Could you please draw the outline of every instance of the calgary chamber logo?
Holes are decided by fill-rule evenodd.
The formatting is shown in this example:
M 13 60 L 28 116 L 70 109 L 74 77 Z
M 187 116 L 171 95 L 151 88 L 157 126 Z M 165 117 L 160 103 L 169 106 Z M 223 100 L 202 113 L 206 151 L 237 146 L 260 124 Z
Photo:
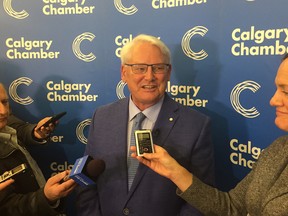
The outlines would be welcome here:
M 282 55 L 288 52 L 288 28 L 266 29 L 257 28 L 257 26 L 252 26 L 247 29 L 236 28 L 232 31 L 231 35 L 232 39 L 235 43 L 231 47 L 231 53 L 235 56 L 251 56 L 274 55 Z
M 152 0 L 152 6 L 154 9 L 171 8 L 177 7 L 190 6 L 197 4 L 197 5 L 202 4 L 208 3 L 207 2 L 207 0 Z
M 12 59 L 55 59 L 59 58 L 61 52 L 57 51 L 51 51 L 53 43 L 53 40 L 31 40 L 24 37 L 19 37 L 21 38 L 7 38 L 6 41 L 7 52 L 6 53 L 7 58 Z
M 86 62 L 90 62 L 96 59 L 96 56 L 91 52 L 88 54 L 83 54 L 80 48 L 81 44 L 84 40 L 88 40 L 88 41 L 92 42 L 96 36 L 93 34 L 89 32 L 86 32 L 80 35 L 75 38 L 72 44 L 72 49 L 75 56 L 81 60 Z
M 16 18 L 17 19 L 24 19 L 28 17 L 29 16 L 29 12 L 28 14 L 25 10 L 23 10 L 19 12 L 15 11 L 12 7 L 12 0 L 3 0 L 3 6 L 6 13 L 12 17 Z
M 131 15 L 135 14 L 138 10 L 136 6 L 134 5 L 129 6 L 131 7 L 126 7 L 122 4 L 122 0 L 114 0 L 114 4 L 116 9 L 121 13 L 122 13 L 126 15 Z
M 29 96 L 22 98 L 18 95 L 17 90 L 17 89 L 19 85 L 23 85 L 30 86 L 30 84 L 34 81 L 27 77 L 22 77 L 15 80 L 10 84 L 9 89 L 9 94 L 11 98 L 11 99 L 20 104 L 24 105 L 28 105 L 34 102 L 34 100 Z
M 69 83 L 64 80 L 56 81 L 51 80 L 46 82 L 46 89 L 48 90 L 47 95 L 47 100 L 51 102 L 88 102 L 93 102 L 97 101 L 98 95 L 94 94 L 89 94 L 92 84 L 90 83 Z M 24 85 L 29 86 L 34 81 L 29 78 L 25 77 L 20 77 L 11 83 L 9 89 L 9 93 L 12 99 L 16 102 L 23 105 L 29 105 L 35 101 L 29 96 L 25 98 L 20 97 L 18 93 L 18 89 L 19 85 Z
M 182 44 L 182 49 L 185 54 L 186 55 L 194 60 L 202 60 L 208 57 L 208 53 L 204 50 L 203 49 L 197 52 L 192 50 L 190 46 L 190 42 L 193 36 L 194 37 L 196 35 L 205 36 L 205 35 L 208 31 L 208 29 L 206 27 L 202 26 L 197 26 L 193 28 L 186 32 L 182 39 L 181 46 Z
M 152 0 L 151 3 L 152 8 L 156 10 L 161 9 L 172 8 L 177 7 L 181 7 L 203 4 L 207 3 L 207 0 Z M 114 4 L 117 10 L 121 13 L 122 13 L 126 15 L 131 15 L 135 14 L 138 10 L 138 8 L 134 5 L 129 6 L 131 7 L 126 7 L 122 4 L 122 0 L 114 0 Z
M 89 6 L 85 5 L 86 1 L 87 0 L 43 0 L 44 5 L 42 10 L 44 15 L 50 16 L 51 15 L 72 15 L 76 14 L 79 15 L 86 14 L 90 14 L 94 13 L 95 6 Z
M 230 96 L 230 100 L 232 105 L 236 112 L 247 118 L 255 118 L 260 115 L 260 114 L 256 108 L 255 107 L 249 108 L 248 109 L 243 107 L 240 102 L 240 94 L 245 90 L 250 90 L 254 93 L 260 89 L 258 88 L 262 87 L 257 83 L 253 81 L 249 80 L 247 81 L 245 81 L 238 84 L 232 89 Z
M 77 125 L 76 130 L 76 135 L 80 142 L 84 143 L 82 144 L 87 144 L 88 139 L 85 137 L 84 132 L 85 128 L 91 124 L 91 119 L 87 119 L 85 120 L 84 120 Z

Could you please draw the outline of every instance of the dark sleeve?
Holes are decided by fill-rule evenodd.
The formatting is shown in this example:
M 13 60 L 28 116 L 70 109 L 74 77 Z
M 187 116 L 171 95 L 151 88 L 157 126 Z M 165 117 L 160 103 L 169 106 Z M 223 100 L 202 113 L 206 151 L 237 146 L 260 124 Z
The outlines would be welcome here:
M 12 187 L 6 189 L 8 190 L 1 191 L 0 194 L 0 209 L 1 215 L 10 216 L 52 216 L 57 215 L 59 214 L 58 209 L 59 211 L 60 207 L 56 209 L 52 208 L 45 197 L 43 189 L 40 189 L 34 192 L 26 193 L 28 194 L 20 194 L 10 193 Z
M 34 137 L 33 133 L 35 128 L 37 124 L 33 124 L 23 121 L 12 114 L 8 117 L 8 121 L 7 125 L 17 130 L 17 137 L 22 143 L 27 144 L 42 144 L 42 142 L 37 141 Z

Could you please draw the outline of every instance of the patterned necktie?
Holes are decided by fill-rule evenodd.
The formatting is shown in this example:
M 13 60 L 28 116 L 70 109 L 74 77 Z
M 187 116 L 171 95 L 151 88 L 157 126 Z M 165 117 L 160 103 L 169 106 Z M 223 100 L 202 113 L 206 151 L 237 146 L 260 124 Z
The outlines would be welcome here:
M 128 188 L 130 191 L 130 188 L 133 182 L 139 163 L 137 159 L 131 157 L 131 154 L 130 149 L 129 147 L 128 164 Z M 141 112 L 135 116 L 132 129 L 131 131 L 130 146 L 135 146 L 135 136 L 134 131 L 137 130 L 141 129 L 141 124 L 143 120 L 144 120 L 146 116 Z

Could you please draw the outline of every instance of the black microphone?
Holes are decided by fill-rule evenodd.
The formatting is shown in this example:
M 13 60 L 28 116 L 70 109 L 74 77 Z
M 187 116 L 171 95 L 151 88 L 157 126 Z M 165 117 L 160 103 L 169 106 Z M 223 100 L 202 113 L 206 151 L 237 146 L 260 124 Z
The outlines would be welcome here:
M 104 172 L 105 168 L 105 163 L 103 160 L 99 159 L 94 159 L 90 156 L 88 155 L 81 158 L 77 159 L 69 175 L 69 178 L 73 179 L 76 183 L 82 186 L 84 186 L 96 184 L 95 182 L 98 176 Z

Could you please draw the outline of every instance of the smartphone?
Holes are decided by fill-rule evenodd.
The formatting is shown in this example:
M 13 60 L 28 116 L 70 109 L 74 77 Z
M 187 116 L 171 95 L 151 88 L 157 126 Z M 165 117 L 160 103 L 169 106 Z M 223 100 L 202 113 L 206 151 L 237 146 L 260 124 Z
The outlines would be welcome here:
M 151 130 L 136 130 L 135 133 L 136 147 L 137 151 L 137 155 L 139 156 L 143 156 L 144 153 L 154 153 L 154 150 L 152 136 Z
M 26 168 L 27 168 L 26 163 L 25 165 L 24 163 L 16 167 L 9 171 L 4 172 L 0 177 L 0 183 L 6 180 L 7 180 L 13 176 L 19 173 L 25 172 Z
M 53 116 L 46 122 L 40 127 L 39 126 L 39 130 L 41 127 L 48 127 L 50 123 L 55 124 L 56 122 L 57 121 L 62 117 L 65 115 L 66 115 L 67 112 L 62 112 L 60 113 L 59 113 Z

